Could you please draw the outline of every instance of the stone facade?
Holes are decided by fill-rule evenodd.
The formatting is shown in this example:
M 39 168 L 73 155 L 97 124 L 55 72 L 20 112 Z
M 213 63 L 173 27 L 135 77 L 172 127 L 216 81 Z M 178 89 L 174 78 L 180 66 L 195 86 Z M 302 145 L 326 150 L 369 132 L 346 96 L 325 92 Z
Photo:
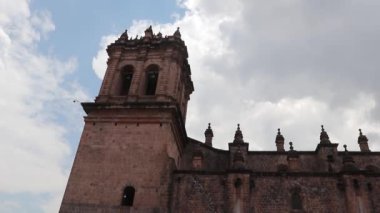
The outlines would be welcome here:
M 81 103 L 87 114 L 84 128 L 60 210 L 60 212 L 149 212 L 157 213 L 176 212 L 192 213 L 213 212 L 259 213 L 298 212 L 358 212 L 363 213 L 380 212 L 380 152 L 371 152 L 368 145 L 368 140 L 361 130 L 358 138 L 359 152 L 337 151 L 338 144 L 330 142 L 328 134 L 322 126 L 320 141 L 315 151 L 296 151 L 291 144 L 290 151 L 285 151 L 284 138 L 279 129 L 275 141 L 276 151 L 249 151 L 249 143 L 244 141 L 242 132 L 239 125 L 228 150 L 215 149 L 212 145 L 213 132 L 210 123 L 206 130 L 204 142 L 195 140 L 187 136 L 185 126 L 187 104 L 194 89 L 187 57 L 187 49 L 178 29 L 173 35 L 163 37 L 160 33 L 154 34 L 150 26 L 145 32 L 145 37 L 131 39 L 125 31 L 115 43 L 110 44 L 107 50 L 109 57 L 107 70 L 98 96 L 93 103 Z

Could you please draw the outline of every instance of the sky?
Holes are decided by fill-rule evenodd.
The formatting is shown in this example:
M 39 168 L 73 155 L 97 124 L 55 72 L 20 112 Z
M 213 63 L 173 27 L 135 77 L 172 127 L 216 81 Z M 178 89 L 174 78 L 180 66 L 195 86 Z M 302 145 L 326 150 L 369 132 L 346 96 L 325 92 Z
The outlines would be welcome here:
M 370 150 L 380 151 L 380 86 L 378 82 L 380 78 L 380 0 L 339 0 L 335 1 L 323 0 L 314 1 L 294 0 L 165 0 L 161 1 L 147 0 L 82 1 L 0 0 L 0 98 L 0 134 L 1 138 L 0 161 L 0 212 L 58 212 L 82 130 L 84 113 L 79 103 L 91 101 L 96 97 L 105 71 L 107 56 L 104 48 L 127 29 L 130 36 L 141 35 L 151 24 L 155 33 L 161 32 L 165 35 L 171 35 L 178 26 L 189 51 L 189 58 L 195 90 L 189 102 L 186 125 L 188 136 L 203 141 L 207 123 L 211 122 L 214 133 L 214 148 L 225 149 L 232 140 L 238 123 L 251 150 L 275 150 L 274 138 L 279 127 L 287 142 L 292 141 L 296 150 L 314 150 L 319 142 L 320 124 L 324 125 L 332 142 L 339 143 L 339 151 L 346 143 L 349 150 L 358 151 L 357 137 L 359 127 L 369 139 Z

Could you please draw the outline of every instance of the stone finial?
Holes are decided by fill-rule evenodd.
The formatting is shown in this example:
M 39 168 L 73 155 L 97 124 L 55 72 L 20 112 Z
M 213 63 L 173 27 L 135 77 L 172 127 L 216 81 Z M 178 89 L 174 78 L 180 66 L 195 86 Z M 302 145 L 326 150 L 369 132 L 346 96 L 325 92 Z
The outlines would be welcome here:
M 160 31 L 157 35 L 157 38 L 161 39 L 162 37 L 162 33 Z
M 287 157 L 288 165 L 290 170 L 293 171 L 298 171 L 300 168 L 300 164 L 298 152 L 294 150 L 293 143 L 294 142 L 289 142 L 289 151 Z
M 368 140 L 366 136 L 364 135 L 363 134 L 361 129 L 359 129 L 359 133 L 358 142 L 365 141 L 367 142 Z
M 280 128 L 278 128 L 277 136 L 276 137 L 275 141 L 277 149 L 277 151 L 281 152 L 285 151 L 284 146 L 284 138 L 280 131 Z
M 179 30 L 181 28 L 177 27 L 177 30 L 174 32 L 173 36 L 179 38 L 181 38 L 181 34 Z
M 329 139 L 329 137 L 326 131 L 325 130 L 323 125 L 321 125 L 321 128 L 320 141 L 321 144 L 330 144 L 331 142 Z
M 277 137 L 276 135 L 276 140 L 284 140 L 284 138 L 281 133 L 280 128 L 278 128 Z
M 243 135 L 240 129 L 240 124 L 237 125 L 237 130 L 236 130 L 233 143 L 244 143 L 243 136 Z
M 355 166 L 355 162 L 352 157 L 352 155 L 351 157 L 347 149 L 347 145 L 345 143 L 343 146 L 345 150 L 344 153 L 343 160 L 343 164 L 342 171 L 356 171 L 359 169 Z
M 153 36 L 152 26 L 151 25 L 145 30 L 145 34 L 144 38 L 150 39 L 154 37 Z
M 122 33 L 121 37 L 127 39 L 128 39 L 128 31 L 126 30 Z
M 289 142 L 289 146 L 288 159 L 289 157 L 292 158 L 298 158 L 298 156 L 299 156 L 297 151 L 295 149 L 294 151 L 293 142 Z
M 116 43 L 124 43 L 124 42 L 128 41 L 128 34 L 126 29 L 116 41 Z
M 204 133 L 205 137 L 205 144 L 211 146 L 212 146 L 213 130 L 212 132 L 211 126 L 211 122 L 210 124 L 209 122 L 208 127 L 205 131 Z
M 205 134 L 204 132 L 205 136 L 209 136 L 207 135 L 212 136 L 213 136 L 213 132 L 211 128 L 211 123 L 208 123 L 208 127 L 205 132 Z
M 151 24 L 145 31 L 145 33 L 153 33 Z
M 347 146 L 345 143 L 343 146 L 345 150 L 345 154 L 347 154 L 348 153 Z
M 364 135 L 363 134 L 361 129 L 359 129 L 359 132 L 358 143 L 360 147 L 360 150 L 363 152 L 370 152 L 370 150 L 368 144 L 368 138 Z

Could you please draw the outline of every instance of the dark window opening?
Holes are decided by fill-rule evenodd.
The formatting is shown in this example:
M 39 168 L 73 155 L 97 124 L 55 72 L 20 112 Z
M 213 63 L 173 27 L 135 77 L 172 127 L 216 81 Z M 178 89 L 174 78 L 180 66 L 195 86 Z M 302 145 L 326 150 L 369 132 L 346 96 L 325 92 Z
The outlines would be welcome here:
M 147 75 L 146 86 L 146 95 L 155 95 L 156 91 L 157 82 L 158 78 L 158 66 L 154 65 L 151 65 L 148 69 Z
M 242 184 L 242 180 L 239 178 L 238 177 L 235 181 L 234 186 L 235 184 L 235 188 L 239 188 Z
M 135 189 L 133 187 L 129 186 L 125 188 L 123 194 L 122 201 L 122 205 L 125 206 L 133 206 L 134 197 L 135 193 Z
M 371 183 L 367 183 L 367 185 L 368 191 L 372 191 L 373 188 Z
M 123 83 L 122 90 L 121 94 L 124 95 L 128 95 L 131 84 L 133 73 L 131 72 L 127 72 L 129 73 L 124 73 L 123 76 Z
M 298 209 L 296 210 L 302 209 L 302 202 L 301 197 L 298 192 L 293 192 L 291 196 L 291 203 L 292 209 Z
M 127 66 L 123 69 L 121 77 L 122 78 L 121 95 L 128 95 L 132 80 L 133 74 L 133 67 L 131 66 Z
M 359 181 L 356 179 L 354 179 L 353 182 L 354 187 L 357 189 L 359 188 Z
M 330 162 L 334 162 L 334 158 L 333 155 L 328 155 L 327 157 L 327 161 Z

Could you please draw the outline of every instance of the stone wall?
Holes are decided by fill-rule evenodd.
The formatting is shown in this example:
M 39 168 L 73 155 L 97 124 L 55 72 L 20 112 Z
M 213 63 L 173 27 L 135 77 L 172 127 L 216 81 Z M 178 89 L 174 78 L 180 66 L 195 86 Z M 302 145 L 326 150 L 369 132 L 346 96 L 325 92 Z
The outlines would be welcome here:
M 360 176 L 354 175 L 343 176 L 339 175 L 319 174 L 310 175 L 308 174 L 276 174 L 250 173 L 235 171 L 231 171 L 223 173 L 194 171 L 196 172 L 184 171 L 176 171 L 174 177 L 174 182 L 172 207 L 172 212 L 195 212 L 199 213 L 208 212 L 245 212 L 249 213 L 258 212 L 274 213 L 283 212 L 307 212 L 324 213 L 329 212 L 333 213 L 358 212 L 378 212 L 380 195 L 379 197 L 380 188 L 377 182 L 378 177 L 372 177 L 360 178 Z M 293 209 L 292 204 L 292 194 L 298 192 L 302 208 L 300 209 Z M 358 179 L 359 183 L 359 189 L 353 185 L 353 179 Z M 346 184 L 343 188 L 338 184 L 342 179 Z M 237 185 L 237 179 L 241 179 L 241 185 Z M 371 189 L 368 188 L 368 183 L 371 183 Z
M 152 211 L 167 212 L 169 201 L 172 171 L 176 168 L 176 162 L 179 158 L 179 152 L 176 139 L 173 132 L 171 112 L 160 111 L 160 122 L 154 119 L 154 115 L 147 121 L 138 115 L 138 111 L 129 110 L 118 112 L 118 116 L 113 116 L 111 121 L 106 113 L 96 113 L 86 118 L 86 122 L 62 204 L 61 212 L 80 212 L 112 212 L 112 209 L 121 208 L 123 191 L 126 186 L 133 186 L 136 191 L 131 211 L 138 212 Z M 140 122 L 132 122 L 135 116 L 140 117 Z M 149 116 L 149 112 L 143 111 Z

